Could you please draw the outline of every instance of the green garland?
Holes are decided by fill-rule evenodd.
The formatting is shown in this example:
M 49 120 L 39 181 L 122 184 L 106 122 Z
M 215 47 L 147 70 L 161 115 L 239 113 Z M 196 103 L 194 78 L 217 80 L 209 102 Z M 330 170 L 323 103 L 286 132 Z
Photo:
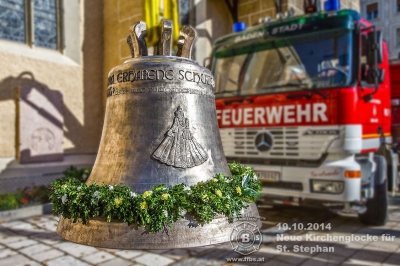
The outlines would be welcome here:
M 91 217 L 105 217 L 109 223 L 113 220 L 144 227 L 150 232 L 159 232 L 188 214 L 200 224 L 208 223 L 212 221 L 216 215 L 222 214 L 228 217 L 229 222 L 233 222 L 235 217 L 241 218 L 241 209 L 249 207 L 245 203 L 255 202 L 261 190 L 261 184 L 252 168 L 243 166 L 238 163 L 231 163 L 229 167 L 232 175 L 228 177 L 218 173 L 214 178 L 205 182 L 200 182 L 190 187 L 180 184 L 168 187 L 160 185 L 142 194 L 133 193 L 129 187 L 121 185 L 99 185 L 95 184 L 87 185 L 82 181 L 91 173 L 87 171 L 65 171 L 65 177 L 52 182 L 50 186 L 50 198 L 53 204 L 54 215 L 61 215 L 65 218 L 71 219 L 75 222 L 79 220 L 85 225 Z M 71 174 L 79 172 L 78 177 Z

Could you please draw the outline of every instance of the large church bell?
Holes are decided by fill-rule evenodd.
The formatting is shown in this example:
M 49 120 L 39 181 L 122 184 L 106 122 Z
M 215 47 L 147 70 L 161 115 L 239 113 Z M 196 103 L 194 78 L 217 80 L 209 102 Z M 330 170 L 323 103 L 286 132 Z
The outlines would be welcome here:
M 183 26 L 180 32 L 177 55 L 172 57 L 172 22 L 164 19 L 161 23 L 160 39 L 153 56 L 149 55 L 144 38 L 146 33 L 146 23 L 139 22 L 132 26 L 127 41 L 130 47 L 132 57 L 121 65 L 115 67 L 109 72 L 108 81 L 106 109 L 101 141 L 95 163 L 87 184 L 122 184 L 130 187 L 132 191 L 141 193 L 163 183 L 167 186 L 183 183 L 189 186 L 210 179 L 218 173 L 230 175 L 226 160 L 224 156 L 217 122 L 214 95 L 214 81 L 211 72 L 191 59 L 193 43 L 195 38 L 195 30 L 188 26 Z M 201 246 L 229 241 L 233 228 L 241 222 L 228 223 L 227 217 L 219 216 L 210 223 L 201 226 L 191 227 L 189 219 L 183 219 L 175 223 L 168 232 L 148 233 L 143 228 L 116 222 L 108 222 L 104 219 L 92 218 L 87 225 L 61 217 L 57 229 L 58 234 L 67 240 L 83 244 L 100 247 L 126 249 L 158 249 Z M 259 217 L 254 203 L 242 212 L 244 216 Z

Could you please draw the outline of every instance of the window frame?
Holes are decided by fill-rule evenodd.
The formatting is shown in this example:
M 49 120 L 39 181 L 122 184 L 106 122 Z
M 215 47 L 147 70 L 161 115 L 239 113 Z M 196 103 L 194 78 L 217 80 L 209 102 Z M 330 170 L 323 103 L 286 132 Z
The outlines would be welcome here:
M 375 20 L 379 18 L 379 3 L 377 2 L 373 2 L 375 3 L 371 3 L 365 6 L 366 10 L 365 8 L 366 14 L 366 18 L 368 21 L 373 20 Z M 376 11 L 373 12 L 368 12 L 369 7 L 374 6 L 376 5 Z M 370 14 L 374 14 L 376 12 L 376 16 L 374 16 L 370 18 L 369 15 Z
M 63 0 L 55 0 L 56 22 L 56 32 L 57 36 L 56 41 L 56 48 L 54 49 L 42 46 L 35 46 L 35 32 L 34 27 L 35 29 L 34 16 L 34 0 L 24 0 L 24 41 L 22 42 L 10 40 L 5 38 L 1 38 L 0 40 L 5 41 L 13 42 L 22 44 L 26 44 L 32 48 L 37 47 L 54 51 L 58 51 L 61 53 L 63 53 L 65 46 L 64 33 L 64 29 L 63 24 L 64 26 L 63 9 Z

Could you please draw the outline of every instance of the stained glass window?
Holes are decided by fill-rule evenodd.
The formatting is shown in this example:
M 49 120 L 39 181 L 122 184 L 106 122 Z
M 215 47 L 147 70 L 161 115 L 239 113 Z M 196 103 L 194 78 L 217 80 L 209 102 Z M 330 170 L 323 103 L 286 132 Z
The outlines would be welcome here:
M 57 22 L 56 5 L 55 0 L 34 0 L 34 45 L 53 49 L 57 49 Z
M 189 13 L 190 5 L 189 1 L 191 0 L 179 0 L 179 20 L 180 25 L 189 25 Z
M 25 42 L 25 15 L 24 0 L 0 0 L 0 38 L 19 42 Z

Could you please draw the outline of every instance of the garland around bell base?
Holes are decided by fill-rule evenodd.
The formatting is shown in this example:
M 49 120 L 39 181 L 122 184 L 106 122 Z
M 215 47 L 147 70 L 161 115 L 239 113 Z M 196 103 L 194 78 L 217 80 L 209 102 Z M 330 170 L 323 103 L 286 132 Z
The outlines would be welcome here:
M 216 215 L 222 214 L 226 216 L 229 222 L 233 222 L 235 218 L 241 219 L 241 210 L 248 207 L 247 203 L 255 202 L 261 190 L 261 184 L 252 168 L 243 166 L 238 163 L 232 163 L 228 165 L 232 176 L 218 174 L 213 178 L 205 182 L 200 182 L 190 187 L 180 184 L 167 187 L 160 185 L 141 194 L 131 191 L 129 187 L 121 185 L 99 185 L 95 184 L 87 185 L 83 182 L 82 176 L 74 176 L 67 172 L 63 173 L 67 176 L 50 183 L 50 198 L 53 204 L 53 215 L 61 215 L 65 218 L 72 219 L 76 222 L 81 221 L 84 225 L 93 217 L 105 217 L 107 222 L 116 221 L 143 227 L 150 232 L 157 232 L 162 230 L 188 215 L 198 223 L 203 224 L 211 222 Z M 89 175 L 89 171 L 83 172 L 78 172 L 85 177 Z

